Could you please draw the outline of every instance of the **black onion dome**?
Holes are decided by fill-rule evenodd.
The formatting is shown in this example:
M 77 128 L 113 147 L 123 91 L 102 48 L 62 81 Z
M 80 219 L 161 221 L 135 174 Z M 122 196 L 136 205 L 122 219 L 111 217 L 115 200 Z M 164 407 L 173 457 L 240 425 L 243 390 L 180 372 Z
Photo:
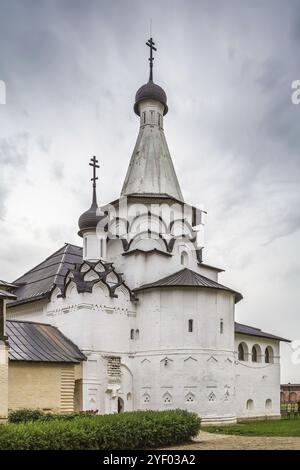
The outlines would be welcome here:
M 164 105 L 164 116 L 168 111 L 167 100 L 167 96 L 163 88 L 156 84 L 150 79 L 147 84 L 145 84 L 139 88 L 136 94 L 135 99 L 134 110 L 137 115 L 140 115 L 139 110 L 139 103 L 144 100 L 149 99 L 158 101 Z
M 105 217 L 105 214 L 100 212 L 97 205 L 96 201 L 93 201 L 93 202 L 90 208 L 80 216 L 78 222 L 79 230 L 78 235 L 82 236 L 83 231 L 91 229 L 96 229 L 99 222 L 101 220 Z

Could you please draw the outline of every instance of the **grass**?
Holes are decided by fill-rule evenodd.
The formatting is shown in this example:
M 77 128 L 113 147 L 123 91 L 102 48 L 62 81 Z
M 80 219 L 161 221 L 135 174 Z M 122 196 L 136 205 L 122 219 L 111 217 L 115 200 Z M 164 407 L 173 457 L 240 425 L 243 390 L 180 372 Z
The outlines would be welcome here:
M 213 433 L 217 433 L 229 435 L 260 436 L 271 436 L 294 437 L 300 437 L 300 417 L 293 419 L 270 420 L 258 421 L 252 421 L 242 422 L 234 425 L 222 426 L 215 426 L 205 427 L 205 431 Z

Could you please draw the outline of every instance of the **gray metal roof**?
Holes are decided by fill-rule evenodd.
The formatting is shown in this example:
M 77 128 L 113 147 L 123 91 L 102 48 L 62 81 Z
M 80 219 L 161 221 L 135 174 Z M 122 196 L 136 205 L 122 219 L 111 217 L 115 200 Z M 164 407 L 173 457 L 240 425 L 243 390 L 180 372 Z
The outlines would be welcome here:
M 147 126 L 141 126 L 139 132 L 136 144 L 133 151 L 121 193 L 121 196 L 153 194 L 157 196 L 166 194 L 183 202 L 183 197 L 163 130 L 158 125 Z
M 1 290 L 0 288 L 0 298 L 5 299 L 16 299 L 16 295 L 13 294 L 5 290 Z
M 5 281 L 1 280 L 0 281 L 0 288 L 9 289 L 18 287 L 15 284 L 9 283 Z
M 56 363 L 78 363 L 87 359 L 75 344 L 66 337 L 55 327 L 47 324 L 25 321 L 18 321 L 6 320 L 6 333 L 10 347 L 9 352 L 9 359 L 13 361 L 43 362 Z
M 277 340 L 286 342 L 290 342 L 290 340 L 270 334 L 265 332 L 260 329 L 256 328 L 246 325 L 235 322 L 235 333 L 243 334 L 246 335 L 259 337 Z
M 30 301 L 42 299 L 48 296 L 56 285 L 60 287 L 64 285 L 64 278 L 69 269 L 73 269 L 75 265 L 82 262 L 82 248 L 71 244 L 66 244 L 41 263 L 26 273 L 14 282 L 20 286 L 13 292 L 17 295 L 17 300 L 9 304 L 8 307 L 24 303 Z
M 177 272 L 161 279 L 155 282 L 143 285 L 133 290 L 136 292 L 152 288 L 171 287 L 182 287 L 205 288 L 216 289 L 229 292 L 235 294 L 235 302 L 239 301 L 243 298 L 241 294 L 202 275 L 198 273 L 187 268 L 185 268 Z

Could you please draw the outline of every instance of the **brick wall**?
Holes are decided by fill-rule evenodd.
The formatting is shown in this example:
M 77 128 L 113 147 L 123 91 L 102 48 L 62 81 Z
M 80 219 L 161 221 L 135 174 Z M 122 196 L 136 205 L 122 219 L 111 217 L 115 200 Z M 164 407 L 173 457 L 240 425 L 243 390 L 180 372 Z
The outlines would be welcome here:
M 74 411 L 74 398 L 75 376 L 74 372 L 75 366 L 71 364 L 57 364 L 37 363 L 15 362 L 11 361 L 9 364 L 9 372 L 8 376 L 9 392 L 8 406 L 9 410 L 13 410 L 22 408 L 41 409 L 45 411 L 66 413 Z

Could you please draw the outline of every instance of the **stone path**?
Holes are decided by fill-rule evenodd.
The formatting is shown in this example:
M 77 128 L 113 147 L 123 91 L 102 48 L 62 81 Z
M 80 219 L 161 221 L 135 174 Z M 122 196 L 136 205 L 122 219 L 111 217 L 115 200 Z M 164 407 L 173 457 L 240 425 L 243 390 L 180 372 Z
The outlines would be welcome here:
M 170 447 L 167 449 L 174 450 L 231 450 L 300 450 L 300 437 L 271 437 L 257 436 L 253 437 L 245 436 L 225 435 L 209 433 L 202 430 L 198 437 L 192 443 L 180 446 Z

